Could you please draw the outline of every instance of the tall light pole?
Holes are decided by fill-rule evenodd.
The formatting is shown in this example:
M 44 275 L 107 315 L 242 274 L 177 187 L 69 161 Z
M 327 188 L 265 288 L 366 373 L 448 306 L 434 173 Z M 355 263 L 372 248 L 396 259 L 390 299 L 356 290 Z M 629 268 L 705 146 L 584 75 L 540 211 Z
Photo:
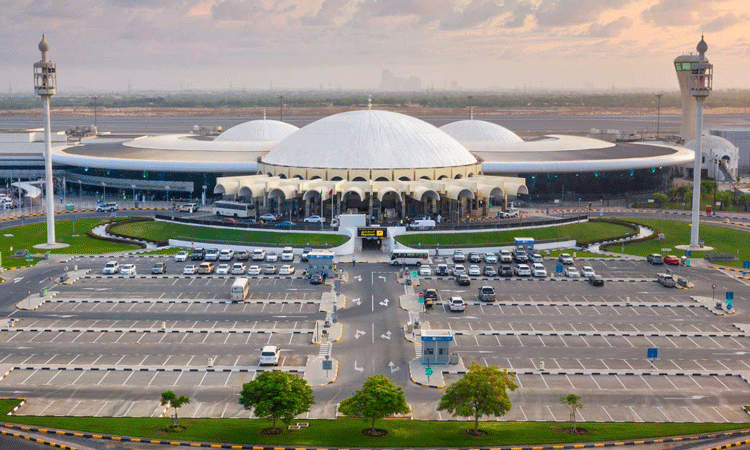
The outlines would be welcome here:
M 96 95 L 93 96 L 94 104 L 94 127 L 97 128 L 98 128 L 97 116 L 98 96 Z
M 283 95 L 281 95 L 279 96 L 280 106 L 280 121 L 284 122 L 283 121 Z
M 657 140 L 659 140 L 660 134 L 660 109 L 661 99 L 663 95 L 664 94 L 656 94 L 657 99 L 657 129 L 656 136 Z
M 42 39 L 38 45 L 38 48 L 41 52 L 41 61 L 34 63 L 34 83 L 35 93 L 41 97 L 44 105 L 45 133 L 45 174 L 46 202 L 47 232 L 47 242 L 46 246 L 50 248 L 56 247 L 55 236 L 54 205 L 53 174 L 52 170 L 51 147 L 51 133 L 50 102 L 51 96 L 56 95 L 56 67 L 55 63 L 48 61 L 47 56 L 50 46 L 43 35 Z
M 699 54 L 698 62 L 691 63 L 691 73 L 689 81 L 690 85 L 690 94 L 695 98 L 697 103 L 696 122 L 696 143 L 693 173 L 693 190 L 691 220 L 691 232 L 690 249 L 700 249 L 699 230 L 700 203 L 702 156 L 702 134 L 703 112 L 703 104 L 712 89 L 712 64 L 708 63 L 705 57 L 708 47 L 702 36 L 702 37 L 696 48 Z

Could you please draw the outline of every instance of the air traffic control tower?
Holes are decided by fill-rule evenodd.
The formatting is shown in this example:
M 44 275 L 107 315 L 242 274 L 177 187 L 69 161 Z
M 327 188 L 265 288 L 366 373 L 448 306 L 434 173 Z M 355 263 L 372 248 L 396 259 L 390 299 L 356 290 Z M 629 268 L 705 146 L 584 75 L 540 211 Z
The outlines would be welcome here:
M 687 142 L 696 138 L 696 121 L 697 103 L 691 92 L 690 82 L 692 71 L 692 65 L 701 62 L 699 54 L 686 54 L 677 57 L 674 61 L 674 64 L 678 80 L 681 94 L 682 110 L 682 115 L 680 136 Z M 709 63 L 708 59 L 705 59 L 704 63 Z

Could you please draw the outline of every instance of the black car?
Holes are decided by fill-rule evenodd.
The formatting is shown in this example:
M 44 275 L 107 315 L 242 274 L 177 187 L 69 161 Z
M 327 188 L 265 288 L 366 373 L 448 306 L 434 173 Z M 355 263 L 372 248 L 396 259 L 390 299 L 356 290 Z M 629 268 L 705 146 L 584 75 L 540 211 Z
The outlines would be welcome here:
M 473 263 L 481 263 L 482 261 L 481 255 L 477 252 L 470 252 L 468 258 L 469 261 Z
M 152 268 L 151 273 L 154 274 L 165 274 L 166 272 L 166 264 L 163 262 L 156 262 Z
M 323 279 L 321 275 L 319 274 L 315 274 L 310 277 L 310 283 L 313 284 L 321 284 L 323 283 Z
M 493 277 L 497 275 L 497 273 L 493 266 L 485 266 L 483 272 L 484 276 L 491 277 Z
M 237 261 L 244 261 L 249 260 L 250 256 L 250 253 L 246 250 L 240 250 L 236 252 L 235 251 L 234 256 Z
M 424 303 L 426 308 L 431 308 L 438 299 L 438 295 L 436 290 L 434 289 L 426 289 L 424 292 Z
M 498 270 L 498 275 L 504 277 L 512 277 L 513 275 L 513 270 L 511 265 L 502 265 Z
M 462 286 L 466 286 L 470 285 L 470 279 L 468 275 L 466 274 L 460 274 L 456 279 L 458 285 Z
M 590 277 L 589 276 L 589 281 L 592 286 L 600 286 L 598 287 L 604 286 L 604 279 L 599 275 L 594 275 Z
M 196 260 L 203 260 L 205 257 L 205 253 L 206 255 L 205 249 L 201 247 L 195 247 L 192 251 L 191 256 L 190 254 L 190 259 L 195 261 Z

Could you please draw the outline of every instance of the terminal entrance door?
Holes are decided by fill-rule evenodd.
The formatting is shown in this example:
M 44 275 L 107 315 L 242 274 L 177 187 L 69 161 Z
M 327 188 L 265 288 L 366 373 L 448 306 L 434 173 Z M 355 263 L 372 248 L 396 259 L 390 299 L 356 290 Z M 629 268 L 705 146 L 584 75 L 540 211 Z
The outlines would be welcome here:
M 362 250 L 365 251 L 371 250 L 375 250 L 379 251 L 381 248 L 381 240 L 377 238 L 362 238 Z

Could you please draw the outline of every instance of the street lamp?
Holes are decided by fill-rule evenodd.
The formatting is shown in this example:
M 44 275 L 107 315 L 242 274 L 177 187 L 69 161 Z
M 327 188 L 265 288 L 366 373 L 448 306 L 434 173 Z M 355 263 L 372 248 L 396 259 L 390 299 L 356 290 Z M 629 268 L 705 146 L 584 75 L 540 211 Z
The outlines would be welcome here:
M 279 96 L 280 104 L 280 121 L 284 122 L 283 121 L 283 95 L 281 95 Z
M 203 192 L 202 194 L 201 205 L 204 206 L 205 206 L 206 202 L 206 195 L 207 185 L 204 184 L 202 187 Z
M 106 184 L 103 180 L 101 183 L 103 187 L 103 196 L 102 200 L 105 201 L 106 199 Z
M 656 94 L 657 100 L 658 98 L 657 107 L 657 134 L 656 139 L 659 140 L 660 132 L 660 109 L 661 99 L 663 95 L 664 94 Z
M 82 188 L 82 182 L 79 178 L 77 181 L 79 185 L 79 209 L 81 209 Z
M 135 191 L 136 187 L 136 185 L 135 184 L 131 184 L 131 188 L 133 189 L 133 194 L 134 208 L 135 206 L 135 201 L 137 200 Z

